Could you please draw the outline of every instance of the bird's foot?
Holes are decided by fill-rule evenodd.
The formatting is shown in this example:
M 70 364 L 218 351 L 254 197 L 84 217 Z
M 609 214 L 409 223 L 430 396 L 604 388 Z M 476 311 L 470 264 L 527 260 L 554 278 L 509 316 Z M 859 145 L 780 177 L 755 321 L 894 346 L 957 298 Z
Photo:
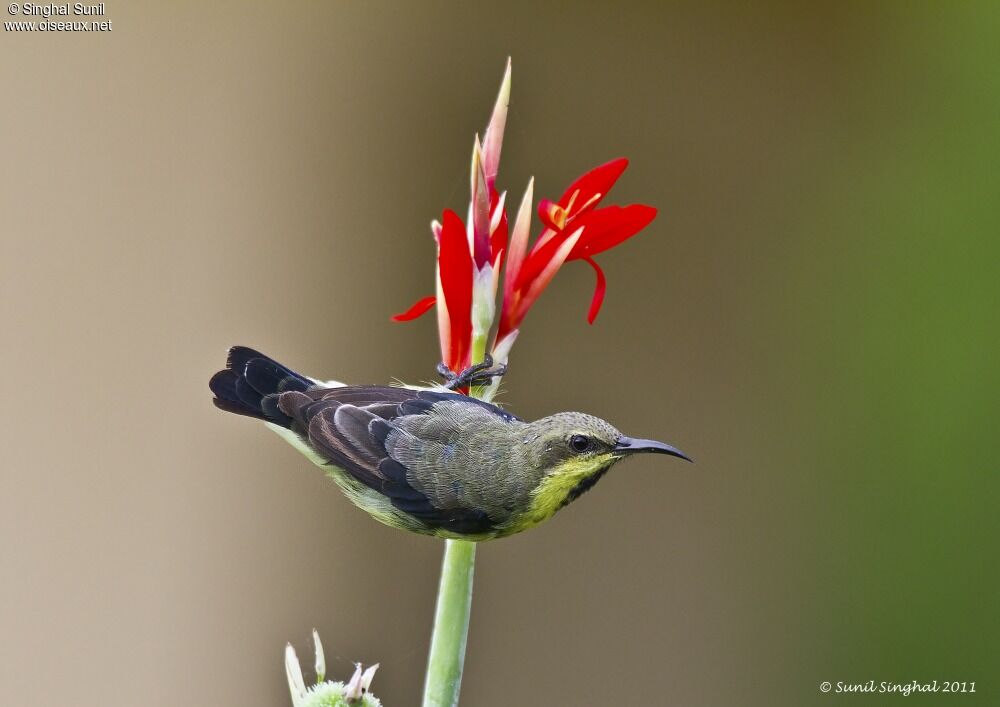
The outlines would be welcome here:
M 489 354 L 485 354 L 483 362 L 471 366 L 456 375 L 444 362 L 438 364 L 437 369 L 438 374 L 445 380 L 444 387 L 450 390 L 454 390 L 472 386 L 483 386 L 491 384 L 493 379 L 504 375 L 507 370 L 507 364 L 500 364 L 494 368 L 494 360 Z

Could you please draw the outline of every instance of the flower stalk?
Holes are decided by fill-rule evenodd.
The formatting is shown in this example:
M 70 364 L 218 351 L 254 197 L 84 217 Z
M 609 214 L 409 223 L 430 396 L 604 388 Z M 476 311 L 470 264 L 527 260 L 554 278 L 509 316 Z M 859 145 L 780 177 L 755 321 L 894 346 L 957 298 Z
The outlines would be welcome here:
M 472 599 L 476 543 L 464 540 L 450 539 L 445 541 L 445 547 L 423 698 L 423 707 L 453 707 L 458 704 L 464 661 Z

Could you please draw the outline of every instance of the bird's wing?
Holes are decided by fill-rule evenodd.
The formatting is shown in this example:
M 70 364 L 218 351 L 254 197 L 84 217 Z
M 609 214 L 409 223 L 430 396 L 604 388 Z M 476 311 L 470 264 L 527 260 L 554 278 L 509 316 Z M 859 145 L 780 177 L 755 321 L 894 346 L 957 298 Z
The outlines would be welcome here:
M 283 392 L 278 399 L 278 408 L 293 420 L 292 430 L 303 436 L 318 454 L 344 470 L 362 484 L 386 496 L 395 507 L 431 527 L 462 534 L 486 533 L 493 528 L 497 519 L 491 518 L 488 510 L 463 503 L 459 493 L 441 493 L 436 479 L 426 478 L 434 473 L 434 465 L 427 463 L 432 455 L 435 461 L 447 466 L 448 459 L 438 456 L 463 434 L 460 425 L 505 424 L 518 419 L 498 407 L 458 394 L 435 391 L 376 386 L 349 386 L 333 388 Z

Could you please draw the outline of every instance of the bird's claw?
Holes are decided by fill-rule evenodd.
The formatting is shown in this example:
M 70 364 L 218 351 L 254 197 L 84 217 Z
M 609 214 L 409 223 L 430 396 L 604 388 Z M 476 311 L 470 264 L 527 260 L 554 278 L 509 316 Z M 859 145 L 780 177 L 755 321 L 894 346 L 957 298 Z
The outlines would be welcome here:
M 471 366 L 456 374 L 443 362 L 439 363 L 436 370 L 441 377 L 445 380 L 444 387 L 450 390 L 454 390 L 472 386 L 483 386 L 491 384 L 493 379 L 504 375 L 507 370 L 507 364 L 501 364 L 494 368 L 494 361 L 491 355 L 485 353 L 483 362 Z

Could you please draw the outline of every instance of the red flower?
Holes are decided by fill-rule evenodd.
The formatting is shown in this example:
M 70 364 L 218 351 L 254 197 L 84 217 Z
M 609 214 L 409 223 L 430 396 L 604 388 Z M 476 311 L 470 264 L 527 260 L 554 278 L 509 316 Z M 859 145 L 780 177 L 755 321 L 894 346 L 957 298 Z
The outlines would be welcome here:
M 502 340 L 507 334 L 518 329 L 527 312 L 564 262 L 582 259 L 594 268 L 597 280 L 588 315 L 588 322 L 593 323 L 601 307 L 606 289 L 606 277 L 592 257 L 618 245 L 637 233 L 652 221 L 656 214 L 656 208 L 644 205 L 597 207 L 629 164 L 623 157 L 597 167 L 578 178 L 565 192 L 558 202 L 542 199 L 538 209 L 539 216 L 546 228 L 526 255 L 515 254 L 515 247 L 525 248 L 527 242 L 514 244 L 520 235 L 515 225 L 515 236 L 512 240 L 505 281 L 503 309 L 497 339 Z
M 406 311 L 392 316 L 392 321 L 403 322 L 417 319 L 443 300 L 443 306 L 438 306 L 439 334 L 443 361 L 454 371 L 461 371 L 470 364 L 472 328 L 471 312 L 474 272 L 480 268 L 476 267 L 469 248 L 465 225 L 453 210 L 445 210 L 441 223 L 435 222 L 431 225 L 438 245 L 438 296 L 427 296 L 418 301 Z M 508 230 L 506 213 L 503 212 L 503 198 L 494 191 L 491 210 L 488 264 L 498 273 L 503 253 L 507 246 Z
M 469 221 L 466 225 L 451 209 L 444 212 L 442 222 L 431 224 L 438 247 L 437 297 L 425 297 L 407 311 L 392 317 L 396 321 L 413 320 L 437 305 L 442 358 L 451 371 L 459 372 L 491 351 L 497 363 L 505 362 L 526 314 L 559 269 L 566 261 L 583 260 L 595 270 L 596 284 L 588 313 L 588 322 L 593 323 L 603 303 L 607 278 L 593 257 L 635 235 L 653 220 L 657 210 L 647 205 L 599 206 L 628 165 L 626 159 L 617 159 L 594 168 L 574 181 L 557 201 L 541 200 L 537 212 L 544 228 L 529 250 L 534 182 L 529 183 L 512 228 L 509 229 L 504 194 L 497 191 L 496 182 L 510 91 L 510 68 L 508 64 L 497 100 L 482 142 L 477 134 L 473 147 L 470 187 Z M 491 341 L 489 336 L 495 320 L 498 282 L 501 266 L 505 266 L 502 302 L 495 338 Z

